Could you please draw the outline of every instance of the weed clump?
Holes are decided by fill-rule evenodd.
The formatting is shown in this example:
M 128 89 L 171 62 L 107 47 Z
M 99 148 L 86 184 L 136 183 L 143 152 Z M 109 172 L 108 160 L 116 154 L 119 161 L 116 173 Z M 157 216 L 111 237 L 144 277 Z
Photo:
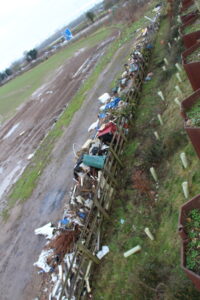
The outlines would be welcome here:
M 177 152 L 177 149 L 182 147 L 187 144 L 187 137 L 186 133 L 182 130 L 178 130 L 171 132 L 167 135 L 164 138 L 163 143 L 163 147 L 165 150 L 166 157 L 170 157 L 172 155 L 176 152 Z
M 145 163 L 147 169 L 149 169 L 150 166 L 160 163 L 164 156 L 165 158 L 164 146 L 163 148 L 163 143 L 159 141 L 155 142 L 157 143 L 153 142 L 149 145 L 148 146 L 143 153 L 143 160 Z

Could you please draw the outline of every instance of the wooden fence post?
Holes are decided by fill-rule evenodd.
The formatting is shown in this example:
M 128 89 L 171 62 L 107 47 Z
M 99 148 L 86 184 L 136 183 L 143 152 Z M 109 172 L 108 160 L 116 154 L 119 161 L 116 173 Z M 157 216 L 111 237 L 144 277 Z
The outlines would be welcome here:
M 117 161 L 122 168 L 123 166 L 123 165 L 121 161 L 116 153 L 111 146 L 109 149 Z
M 95 263 L 98 264 L 100 264 L 100 260 L 94 255 L 80 242 L 78 244 L 78 249 L 84 253 L 82 254 L 84 254 L 91 260 Z
M 110 217 L 103 207 L 101 205 L 97 199 L 94 199 L 94 203 L 99 210 L 107 220 L 110 220 Z

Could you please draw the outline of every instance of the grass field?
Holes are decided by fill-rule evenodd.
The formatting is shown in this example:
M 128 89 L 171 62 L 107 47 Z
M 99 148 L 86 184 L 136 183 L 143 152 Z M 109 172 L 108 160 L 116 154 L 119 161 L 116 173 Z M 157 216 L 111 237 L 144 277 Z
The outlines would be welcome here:
M 119 187 L 116 192 L 117 196 L 113 201 L 113 208 L 111 216 L 111 222 L 104 227 L 106 232 L 103 244 L 109 246 L 110 252 L 96 271 L 96 280 L 92 279 L 94 300 L 124 299 L 129 300 L 145 300 L 154 299 L 179 300 L 199 299 L 199 293 L 195 289 L 191 282 L 180 268 L 180 246 L 179 237 L 177 232 L 179 208 L 185 201 L 181 186 L 183 181 L 189 181 L 189 197 L 192 198 L 200 192 L 199 185 L 200 177 L 199 160 L 183 128 L 183 120 L 180 115 L 180 109 L 174 101 L 175 97 L 184 98 L 193 92 L 184 71 L 180 72 L 183 80 L 181 84 L 177 81 L 174 63 L 180 56 L 181 49 L 180 44 L 173 43 L 173 47 L 169 50 L 167 42 L 171 40 L 169 21 L 165 18 L 162 22 L 149 68 L 154 75 L 152 80 L 144 84 L 139 107 L 136 113 L 136 118 L 134 126 L 131 130 L 129 142 L 124 152 L 122 159 L 125 167 L 122 171 L 123 177 L 119 177 Z M 153 192 L 157 191 L 155 184 L 149 172 L 151 166 L 155 167 L 159 180 L 158 196 L 157 200 L 146 195 L 142 190 L 134 186 L 134 175 L 138 168 L 142 169 Z M 141 252 L 124 259 L 123 253 L 139 244 L 142 248 Z M 180 152 L 185 152 L 189 162 L 189 169 L 184 169 L 181 163 Z M 167 73 L 162 72 L 161 66 L 165 56 L 170 63 Z M 144 232 L 144 227 L 149 227 L 155 238 L 152 242 Z M 165 103 L 158 97 L 157 92 L 160 88 L 163 92 L 165 97 Z M 180 85 L 183 95 L 179 95 L 175 89 L 176 84 Z M 162 116 L 164 124 L 160 125 L 157 118 L 159 112 Z M 154 131 L 159 133 L 160 141 L 155 140 Z M 120 224 L 120 219 L 124 219 L 124 224 Z
M 69 46 L 59 51 L 48 59 L 32 69 L 14 79 L 1 87 L 0 88 L 0 114 L 4 120 L 8 118 L 14 114 L 17 107 L 29 98 L 34 91 L 41 86 L 50 75 L 69 58 L 77 51 L 82 48 L 86 48 L 92 47 L 106 38 L 110 34 L 113 29 L 112 27 L 102 27 L 96 32 L 89 35 L 87 39 L 85 38 L 73 43 Z

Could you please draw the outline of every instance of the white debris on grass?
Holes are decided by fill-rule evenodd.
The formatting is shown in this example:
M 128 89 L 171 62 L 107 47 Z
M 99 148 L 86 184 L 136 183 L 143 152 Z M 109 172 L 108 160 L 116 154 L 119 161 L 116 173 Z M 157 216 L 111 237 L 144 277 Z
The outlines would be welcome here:
M 105 255 L 109 253 L 109 251 L 110 251 L 108 246 L 102 246 L 102 250 L 99 251 L 96 256 L 100 259 L 102 259 Z

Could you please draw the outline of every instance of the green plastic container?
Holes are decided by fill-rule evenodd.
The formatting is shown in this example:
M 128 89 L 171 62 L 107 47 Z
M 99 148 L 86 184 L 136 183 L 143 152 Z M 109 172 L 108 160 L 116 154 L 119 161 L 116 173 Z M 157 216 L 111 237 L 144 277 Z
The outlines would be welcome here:
M 88 155 L 85 154 L 83 157 L 83 162 L 85 165 L 99 169 L 103 169 L 105 162 L 106 156 L 102 156 Z

